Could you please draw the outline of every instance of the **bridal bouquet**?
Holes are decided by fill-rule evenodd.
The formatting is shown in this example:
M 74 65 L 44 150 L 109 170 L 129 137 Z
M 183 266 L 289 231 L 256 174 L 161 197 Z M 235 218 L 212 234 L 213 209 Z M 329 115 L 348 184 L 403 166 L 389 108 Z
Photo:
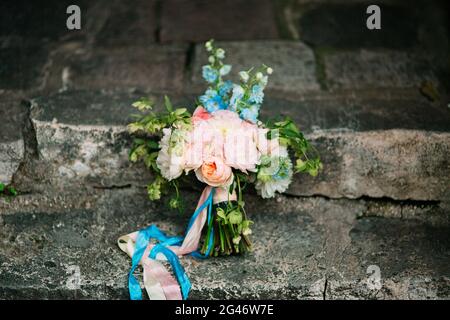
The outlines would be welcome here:
M 142 113 L 128 127 L 130 132 L 136 136 L 129 160 L 134 162 L 142 160 L 153 174 L 154 179 L 147 187 L 149 200 L 159 200 L 164 193 L 170 195 L 169 206 L 174 209 L 181 209 L 183 205 L 180 194 L 180 181 L 190 174 L 206 185 L 196 209 L 191 219 L 184 237 L 168 237 L 153 225 L 143 230 L 120 238 L 119 246 L 133 258 L 133 265 L 129 280 L 131 298 L 141 299 L 139 286 L 133 275 L 134 270 L 140 262 L 144 268 L 144 283 L 151 299 L 186 298 L 190 287 L 189 281 L 178 261 L 178 256 L 188 254 L 201 258 L 223 255 L 241 254 L 251 250 L 252 221 L 248 218 L 242 191 L 252 183 L 262 198 L 270 198 L 287 190 L 294 173 L 305 172 L 315 176 L 322 166 L 319 157 L 310 153 L 314 150 L 294 123 L 289 119 L 263 123 L 259 119 L 260 108 L 264 98 L 264 90 L 273 71 L 270 67 L 263 65 L 259 68 L 239 72 L 240 83 L 234 83 L 223 78 L 231 72 L 231 66 L 224 63 L 225 50 L 215 47 L 213 40 L 206 42 L 209 64 L 202 67 L 202 75 L 208 84 L 206 92 L 199 97 L 195 111 L 191 115 L 187 108 L 174 108 L 169 99 L 165 97 L 166 113 L 154 113 L 152 102 L 144 98 L 132 104 Z M 163 277 L 153 270 L 163 268 L 157 264 L 162 258 L 169 261 L 176 276 L 178 285 L 165 272 Z M 176 294 L 172 292 L 174 285 L 178 290 Z

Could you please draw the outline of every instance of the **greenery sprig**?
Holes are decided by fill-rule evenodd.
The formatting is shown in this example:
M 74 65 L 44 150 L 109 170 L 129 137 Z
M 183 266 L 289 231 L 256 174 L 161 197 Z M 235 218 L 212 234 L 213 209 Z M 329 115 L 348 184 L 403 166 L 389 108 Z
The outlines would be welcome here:
M 316 149 L 308 141 L 292 120 L 288 118 L 282 121 L 271 123 L 267 123 L 267 127 L 271 129 L 268 133 L 268 138 L 271 139 L 278 136 L 281 145 L 282 144 L 288 146 L 293 150 L 296 159 L 295 170 L 296 173 L 301 172 L 306 172 L 313 176 L 317 176 L 318 173 L 323 167 L 320 157 Z
M 163 178 L 156 162 L 160 147 L 158 142 L 161 138 L 162 129 L 171 127 L 189 129 L 191 126 L 191 115 L 186 108 L 174 108 L 169 98 L 165 96 L 163 101 L 167 112 L 159 113 L 153 112 L 154 103 L 149 99 L 144 97 L 133 103 L 132 106 L 139 110 L 141 114 L 134 114 L 135 121 L 128 125 L 128 131 L 135 137 L 129 154 L 129 158 L 131 162 L 143 161 L 147 168 L 153 173 L 154 177 L 153 181 L 147 185 L 147 192 L 150 200 L 159 200 L 163 194 L 169 193 L 171 187 L 174 191 L 175 196 L 169 200 L 169 207 L 175 209 L 182 210 L 183 206 L 180 196 L 177 180 L 169 182 Z

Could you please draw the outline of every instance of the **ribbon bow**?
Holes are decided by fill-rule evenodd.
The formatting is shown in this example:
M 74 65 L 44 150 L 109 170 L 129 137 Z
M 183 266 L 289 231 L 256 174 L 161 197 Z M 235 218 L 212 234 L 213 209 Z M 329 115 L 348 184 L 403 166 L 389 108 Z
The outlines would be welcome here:
M 142 291 L 139 283 L 133 274 L 140 263 L 143 267 L 143 275 L 144 285 L 150 299 L 155 300 L 176 300 L 187 299 L 189 292 L 191 288 L 191 284 L 180 262 L 179 257 L 180 256 L 189 254 L 197 258 L 204 258 L 208 257 L 212 249 L 212 241 L 210 241 L 204 256 L 197 250 L 201 235 L 201 231 L 207 219 L 208 227 L 213 223 L 212 210 L 214 192 L 214 188 L 207 186 L 203 191 L 196 209 L 190 220 L 184 237 L 178 236 L 168 236 L 164 233 L 155 225 L 151 225 L 139 231 L 120 237 L 118 241 L 118 246 L 132 258 L 132 264 L 128 279 L 129 292 L 131 300 L 142 300 Z M 169 262 L 171 266 L 176 279 L 169 273 L 160 260 L 165 260 Z M 213 232 L 211 232 L 209 237 L 213 237 Z M 152 243 L 153 239 L 156 243 Z

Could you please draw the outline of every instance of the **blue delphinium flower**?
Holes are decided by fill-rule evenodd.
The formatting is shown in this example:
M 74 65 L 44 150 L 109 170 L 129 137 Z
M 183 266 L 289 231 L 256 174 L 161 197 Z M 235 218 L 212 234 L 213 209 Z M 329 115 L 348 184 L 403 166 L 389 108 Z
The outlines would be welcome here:
M 250 102 L 257 103 L 259 104 L 263 102 L 264 95 L 263 91 L 263 87 L 259 85 L 254 85 L 251 90 L 251 92 L 249 100 Z
M 204 106 L 207 111 L 211 113 L 218 110 L 222 110 L 226 109 L 227 106 L 220 95 L 216 95 L 207 100 Z
M 224 98 L 230 93 L 233 87 L 233 83 L 229 80 L 224 82 L 219 86 L 219 95 L 223 97 Z
M 236 85 L 234 87 L 233 86 L 232 95 L 230 99 L 230 108 L 232 111 L 236 111 L 238 102 L 243 98 L 245 92 L 243 88 L 240 86 Z
M 203 105 L 207 111 L 211 113 L 212 112 L 223 109 L 226 109 L 226 104 L 223 99 L 221 95 L 215 90 L 211 89 L 208 89 L 205 93 L 204 95 L 200 96 L 199 100 Z
M 287 160 L 287 158 L 280 158 L 279 161 L 279 168 L 276 174 L 271 177 L 275 180 L 282 180 L 288 178 L 291 173 L 291 169 L 292 165 L 291 165 L 290 161 Z
M 216 70 L 214 70 L 211 66 L 207 65 L 206 65 L 202 67 L 202 75 L 205 80 L 209 83 L 213 83 L 214 82 L 218 79 L 218 75 Z
M 199 97 L 199 101 L 203 104 L 204 104 L 213 97 L 217 95 L 217 91 L 210 88 L 208 88 L 205 93 L 205 94 Z
M 254 104 L 247 108 L 242 108 L 240 112 L 240 117 L 245 120 L 249 121 L 253 123 L 256 123 L 258 119 L 258 117 L 260 105 Z

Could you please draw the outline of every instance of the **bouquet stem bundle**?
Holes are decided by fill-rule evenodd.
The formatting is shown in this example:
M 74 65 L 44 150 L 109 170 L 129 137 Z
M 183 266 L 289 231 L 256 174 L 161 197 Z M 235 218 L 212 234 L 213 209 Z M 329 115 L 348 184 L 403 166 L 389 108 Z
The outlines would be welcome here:
M 246 219 L 239 223 L 231 223 L 230 220 L 233 222 L 240 222 L 235 220 L 235 210 L 237 203 L 236 201 L 226 202 L 226 201 L 213 205 L 213 218 L 207 226 L 203 245 L 200 252 L 205 255 L 209 247 L 213 248 L 210 251 L 209 256 L 232 255 L 242 254 L 252 250 L 252 244 L 249 237 L 250 230 L 248 227 L 251 222 Z M 211 237 L 211 232 L 214 235 Z

